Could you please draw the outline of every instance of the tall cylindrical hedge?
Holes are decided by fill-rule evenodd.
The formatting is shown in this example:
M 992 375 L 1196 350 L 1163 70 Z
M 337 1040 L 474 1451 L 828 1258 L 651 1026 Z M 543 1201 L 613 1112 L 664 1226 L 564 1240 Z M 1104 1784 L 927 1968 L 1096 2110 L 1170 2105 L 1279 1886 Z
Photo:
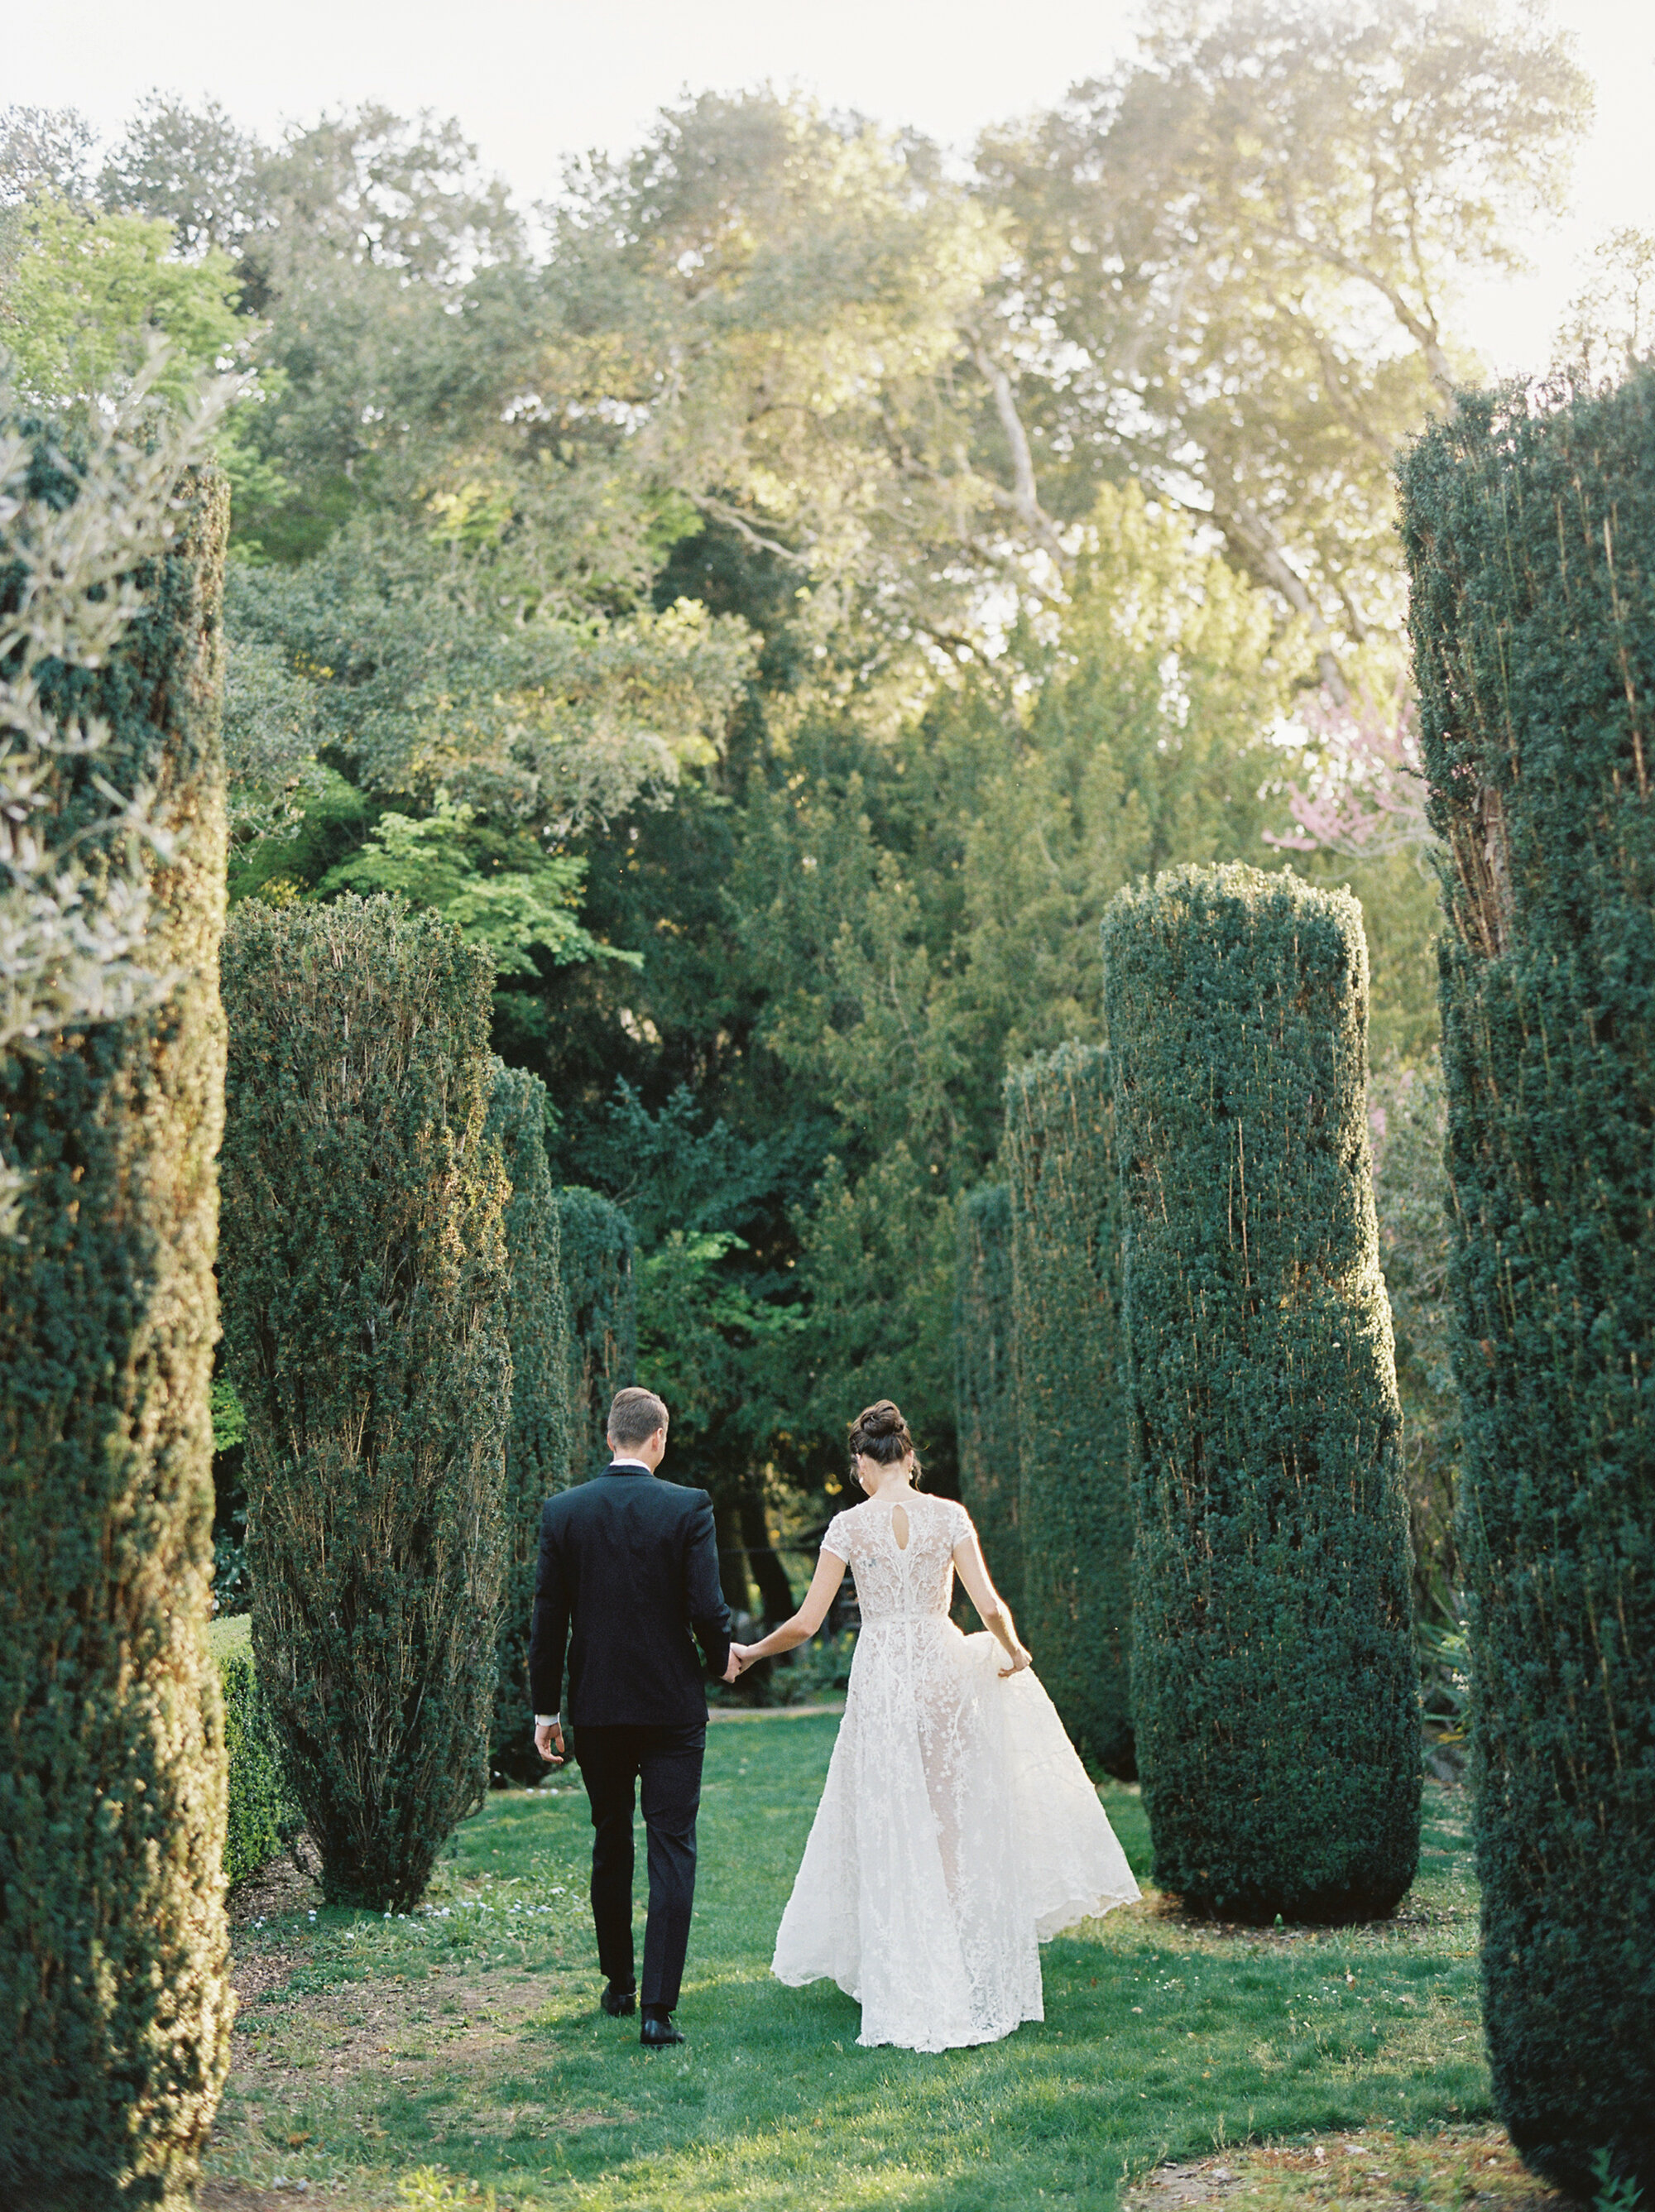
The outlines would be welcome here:
M 511 1395 L 500 1149 L 486 1139 L 491 960 L 444 921 L 385 896 L 328 905 L 238 906 L 227 930 L 222 974 L 229 1025 L 222 1262 L 227 1364 L 244 1407 L 254 1660 L 332 1899 L 404 1909 L 421 1893 L 438 1849 L 486 1786 L 505 1553 L 502 1497 Z
M 216 963 L 223 911 L 224 789 L 219 726 L 222 580 L 228 503 L 222 486 L 201 485 L 173 550 L 143 577 L 148 605 L 105 668 L 63 679 L 49 705 L 105 721 L 110 742 L 48 792 L 47 834 L 67 841 L 99 811 L 94 775 L 126 795 L 153 790 L 155 816 L 178 839 L 156 869 L 148 966 L 176 980 L 155 1011 L 65 1034 L 0 1062 L 0 1155 L 28 1174 L 18 1243 L 0 1246 L 0 2203 L 49 2212 L 186 2204 L 228 2064 L 230 2019 L 222 1863 L 225 1811 L 222 1711 L 205 1639 L 212 1557 L 209 1384 L 217 1319 L 213 1280 L 224 1046 Z M 35 489 L 72 499 L 76 479 L 43 451 Z
M 1465 1425 L 1460 1542 L 1469 1578 L 1485 2018 L 1497 2106 L 1515 2143 L 1538 2171 L 1570 2190 L 1591 2192 L 1596 2157 L 1655 2199 L 1655 371 L 1645 368 L 1609 394 L 1475 394 L 1413 450 L 1402 471 L 1415 661 L 1432 817 L 1446 846 L 1441 988 L 1455 1236 L 1456 1361 Z
M 1136 1527 L 1135 1692 L 1140 1766 L 1159 1884 L 1202 1910 L 1235 1918 L 1342 1920 L 1389 1912 L 1411 1885 L 1418 1857 L 1421 1753 L 1400 1425 L 1389 1309 L 1380 1271 L 1366 1118 L 1366 947 L 1355 900 L 1239 866 L 1180 869 L 1117 896 L 1104 917 L 1105 999 L 1115 1060 Z
M 531 1774 L 540 1770 L 532 1751 L 527 1648 L 538 1550 L 540 1509 L 548 1495 L 566 1486 L 569 1471 L 569 1338 L 560 1266 L 560 1220 L 545 1142 L 548 1093 L 538 1076 L 493 1062 L 487 1128 L 501 1151 L 510 1193 L 503 1215 L 508 1277 L 508 1332 L 512 1364 L 511 1417 L 507 1438 L 502 1507 L 505 1562 L 491 1757 Z
M 562 1272 L 569 1348 L 570 1480 L 583 1481 L 608 1462 L 605 1421 L 614 1393 L 636 1381 L 637 1336 L 635 1249 L 631 1225 L 623 1209 L 591 1189 L 569 1185 L 559 1193 Z
M 1018 1614 L 1022 1605 L 1023 1565 L 1018 1522 L 1019 1446 L 1013 1334 L 1011 1196 L 1005 1184 L 992 1184 L 969 1193 L 959 1206 L 954 1336 L 956 1416 L 961 1496 L 977 1526 L 987 1565 L 996 1587 Z
M 1108 1051 L 1070 1044 L 1012 1072 L 1006 1079 L 1003 1161 L 1010 1192 L 1013 1305 L 1019 1459 L 1018 1517 L 1023 1559 L 1021 1632 L 1070 1734 L 1093 1760 L 1117 1775 L 1133 1773 L 1131 1551 L 1120 1316 L 1118 1200 Z

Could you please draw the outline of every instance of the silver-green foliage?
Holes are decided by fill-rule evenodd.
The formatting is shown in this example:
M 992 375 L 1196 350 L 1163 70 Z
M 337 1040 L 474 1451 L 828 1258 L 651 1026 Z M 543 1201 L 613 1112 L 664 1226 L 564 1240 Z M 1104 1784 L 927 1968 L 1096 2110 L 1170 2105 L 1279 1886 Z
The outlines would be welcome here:
M 164 988 L 142 957 L 150 914 L 151 864 L 169 848 L 173 829 L 150 782 L 158 763 L 145 760 L 133 782 L 113 761 L 99 775 L 94 763 L 113 743 L 109 707 L 92 678 L 112 661 L 145 604 L 145 564 L 165 553 L 179 522 L 182 478 L 206 447 L 210 413 L 181 422 L 157 417 L 141 384 L 107 418 L 51 424 L 9 416 L 0 389 L 0 1048 L 154 1005 Z M 0 1211 L 16 1199 L 15 1176 L 0 1169 Z M 64 471 L 52 449 L 72 453 L 73 498 L 64 496 Z
M 0 2202 L 40 2212 L 96 2212 L 186 2203 L 228 2064 L 229 2020 L 222 1860 L 225 1812 L 222 1714 L 205 1638 L 212 1558 L 209 1383 L 217 1322 L 213 1268 L 224 1046 L 216 968 L 223 907 L 225 828 L 219 708 L 220 597 L 228 505 L 222 485 L 197 484 L 163 552 L 150 518 L 133 523 L 131 574 L 113 557 L 124 526 L 110 510 L 109 457 L 89 456 L 87 476 L 41 440 L 21 477 L 36 550 L 56 543 L 88 588 L 87 545 L 99 549 L 118 619 L 90 656 L 75 605 L 61 611 L 75 646 L 61 660 L 29 659 L 52 580 L 24 559 L 0 567 L 0 633 L 8 641 L 13 768 L 39 738 L 21 816 L 6 815 L 0 841 L 18 862 L 0 910 L 13 918 L 39 849 L 67 855 L 61 879 L 47 872 L 24 999 L 48 978 L 46 1018 L 0 1039 L 0 1162 L 18 1195 L 15 1237 L 0 1241 Z M 145 813 L 155 834 L 125 915 L 78 942 L 76 879 L 129 809 Z M 146 980 L 104 988 L 89 969 L 131 924 Z M 83 532 L 50 519 L 72 516 L 83 486 L 94 503 Z M 97 732 L 95 750 L 67 741 L 83 728 Z

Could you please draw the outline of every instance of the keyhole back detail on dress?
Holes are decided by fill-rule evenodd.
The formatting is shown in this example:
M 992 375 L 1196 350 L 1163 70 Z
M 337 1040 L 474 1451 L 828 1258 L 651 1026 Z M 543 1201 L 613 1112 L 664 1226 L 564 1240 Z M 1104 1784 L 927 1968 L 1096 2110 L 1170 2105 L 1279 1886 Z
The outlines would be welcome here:
M 904 1508 L 898 1503 L 892 1509 L 891 1523 L 894 1538 L 898 1550 L 904 1553 L 908 1548 L 910 1533 L 909 1516 Z

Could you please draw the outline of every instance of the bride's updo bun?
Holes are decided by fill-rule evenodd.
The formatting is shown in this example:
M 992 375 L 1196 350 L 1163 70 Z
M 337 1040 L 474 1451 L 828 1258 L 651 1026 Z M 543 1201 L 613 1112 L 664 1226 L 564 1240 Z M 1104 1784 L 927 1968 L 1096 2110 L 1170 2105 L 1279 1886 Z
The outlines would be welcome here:
M 915 1451 L 912 1435 L 898 1407 L 890 1400 L 881 1400 L 864 1409 L 849 1426 L 849 1449 L 852 1461 L 863 1455 L 885 1466 L 894 1465 Z M 912 1474 L 914 1480 L 920 1479 L 922 1468 L 916 1455 Z

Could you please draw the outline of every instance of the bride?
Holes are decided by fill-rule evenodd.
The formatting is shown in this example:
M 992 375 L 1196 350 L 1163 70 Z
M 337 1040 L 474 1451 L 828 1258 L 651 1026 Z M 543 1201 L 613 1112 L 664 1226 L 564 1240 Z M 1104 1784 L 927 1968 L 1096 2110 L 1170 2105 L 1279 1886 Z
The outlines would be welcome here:
M 853 1468 L 867 1500 L 831 1522 L 807 1596 L 791 1620 L 736 1654 L 742 1666 L 800 1645 L 817 1632 L 849 1565 L 862 1617 L 845 1709 L 822 1797 L 777 1937 L 772 1972 L 788 1985 L 830 1977 L 863 2008 L 860 2043 L 932 2051 L 996 2040 L 1044 2014 L 1038 1942 L 1141 1893 L 1096 1795 L 988 1575 L 973 1525 L 962 1505 L 916 1492 L 920 1468 L 908 1427 L 896 1405 L 885 1400 L 865 1410 L 849 1429 Z M 956 1570 L 989 1633 L 964 1636 L 948 1619 Z

